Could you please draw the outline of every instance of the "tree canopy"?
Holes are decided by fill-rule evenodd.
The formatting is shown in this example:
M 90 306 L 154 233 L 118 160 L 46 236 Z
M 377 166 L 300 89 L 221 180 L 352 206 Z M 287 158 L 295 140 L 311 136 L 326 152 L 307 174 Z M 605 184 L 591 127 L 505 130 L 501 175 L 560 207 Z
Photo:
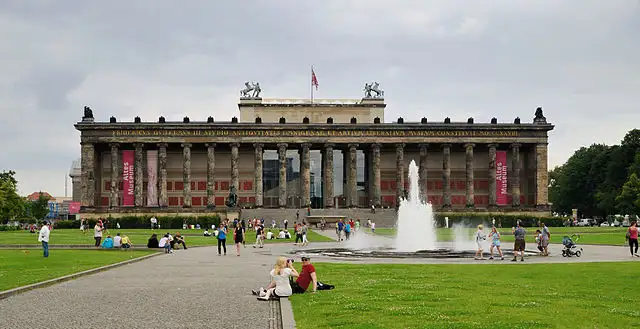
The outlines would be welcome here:
M 640 130 L 635 129 L 628 132 L 619 145 L 608 146 L 601 144 L 594 144 L 588 147 L 583 147 L 578 150 L 561 166 L 554 168 L 549 174 L 550 181 L 549 196 L 553 211 L 565 214 L 570 214 L 572 209 L 577 208 L 580 214 L 587 217 L 598 216 L 602 217 L 615 213 L 635 215 L 640 215 Z

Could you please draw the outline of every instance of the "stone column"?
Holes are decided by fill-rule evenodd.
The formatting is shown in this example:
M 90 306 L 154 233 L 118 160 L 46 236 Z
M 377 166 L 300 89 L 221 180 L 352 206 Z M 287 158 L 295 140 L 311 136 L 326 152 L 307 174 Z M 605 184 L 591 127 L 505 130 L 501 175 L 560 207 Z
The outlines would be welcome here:
M 286 155 L 287 145 L 288 144 L 284 143 L 277 144 L 278 150 L 278 156 L 280 165 L 279 180 L 279 204 L 280 208 L 285 208 L 287 205 L 287 162 Z
M 451 172 L 450 165 L 450 160 L 451 144 L 442 144 L 443 154 L 443 208 L 451 208 L 451 195 L 450 176 Z
M 520 168 L 521 164 L 520 159 L 520 144 L 515 143 L 511 145 L 512 151 L 512 175 L 511 180 L 512 186 L 511 184 L 512 190 L 512 207 L 520 207 Z
M 238 143 L 232 143 L 230 144 L 231 148 L 231 186 L 236 188 L 235 189 L 236 193 L 240 192 L 239 191 L 239 164 L 238 166 L 239 158 L 239 148 L 240 144 Z
M 119 166 L 118 162 L 119 158 L 119 143 L 110 143 L 111 151 L 111 176 L 110 181 L 111 179 L 110 190 L 110 200 L 109 204 L 111 208 L 118 207 L 119 177 Z
M 357 186 L 357 150 L 358 144 L 348 144 L 349 153 L 348 172 L 348 195 L 347 199 L 349 207 L 358 207 L 358 203 Z
M 373 181 L 372 186 L 373 186 L 371 199 L 373 203 L 378 208 L 381 204 L 381 178 L 380 167 L 381 153 L 380 149 L 381 145 L 377 143 L 373 143 L 371 147 L 372 155 L 372 169 L 372 179 Z
M 536 163 L 536 207 L 542 209 L 548 209 L 548 156 L 548 147 L 546 143 L 541 143 L 535 145 Z
M 184 143 L 180 145 L 183 147 L 183 199 L 184 197 L 183 207 L 191 207 L 192 203 L 191 194 L 191 149 L 192 143 Z
M 142 143 L 134 143 L 135 150 L 135 154 L 134 165 L 135 169 L 134 186 L 134 201 L 135 207 L 144 207 L 144 201 L 143 188 L 144 184 L 143 167 L 143 153 L 144 151 Z
M 420 152 L 419 172 L 419 176 L 420 180 L 419 181 L 421 197 L 425 202 L 428 201 L 427 180 L 428 182 L 427 167 L 428 144 L 419 144 Z
M 331 143 L 326 143 L 325 146 L 323 160 L 324 165 L 323 168 L 323 177 L 324 183 L 323 190 L 324 194 L 323 196 L 325 208 L 334 208 L 334 172 L 333 168 L 334 164 L 333 153 L 333 149 L 335 145 Z
M 87 208 L 91 208 L 95 207 L 95 149 L 93 143 L 81 142 L 81 206 Z
M 206 191 L 207 197 L 207 208 L 211 209 L 215 208 L 215 153 L 216 143 L 209 143 L 204 145 L 207 147 L 207 182 L 207 187 Z
M 254 177 L 255 182 L 254 187 L 255 185 L 255 206 L 259 208 L 263 208 L 263 150 L 264 144 L 260 143 L 254 143 L 255 161 L 254 167 L 255 169 L 255 179 Z
M 489 144 L 489 183 L 489 197 L 488 206 L 491 208 L 496 207 L 497 202 L 496 199 L 496 192 L 497 194 L 496 187 L 497 189 L 496 180 L 496 152 L 497 144 Z
M 159 192 L 159 207 L 168 207 L 167 182 L 167 143 L 158 143 L 158 152 L 159 172 L 158 176 Z
M 396 146 L 396 183 L 397 187 L 396 192 L 396 206 L 399 206 L 401 197 L 404 197 L 405 192 L 404 185 L 404 151 L 405 143 L 397 143 Z
M 471 143 L 464 144 L 465 150 L 465 159 L 466 167 L 465 165 L 466 173 L 466 208 L 475 208 L 474 191 L 474 155 L 473 153 L 475 144 Z
M 302 206 L 306 207 L 310 206 L 310 155 L 310 151 L 311 143 L 302 143 L 301 161 L 301 165 L 302 197 Z

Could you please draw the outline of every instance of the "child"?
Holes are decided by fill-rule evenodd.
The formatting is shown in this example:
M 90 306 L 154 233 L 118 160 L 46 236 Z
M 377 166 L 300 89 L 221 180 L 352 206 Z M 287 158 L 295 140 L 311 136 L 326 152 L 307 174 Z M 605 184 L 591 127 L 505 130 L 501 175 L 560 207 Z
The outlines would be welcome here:
M 535 239 L 537 246 L 538 250 L 542 252 L 543 252 L 542 241 L 542 233 L 540 229 L 536 230 L 536 235 Z
M 483 225 L 481 224 L 477 227 L 478 229 L 475 236 L 475 241 L 477 246 L 477 250 L 474 259 L 477 260 L 484 260 L 483 253 L 483 245 L 482 247 L 483 241 L 487 240 L 486 239 L 486 236 L 483 231 Z

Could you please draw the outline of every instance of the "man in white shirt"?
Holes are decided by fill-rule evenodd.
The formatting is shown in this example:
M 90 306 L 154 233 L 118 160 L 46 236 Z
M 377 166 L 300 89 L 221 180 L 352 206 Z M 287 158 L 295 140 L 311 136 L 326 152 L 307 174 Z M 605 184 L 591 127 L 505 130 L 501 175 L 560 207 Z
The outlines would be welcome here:
M 46 220 L 39 233 L 38 240 L 38 241 L 42 243 L 44 257 L 46 258 L 49 256 L 48 245 L 50 233 L 50 225 Z
M 116 248 L 121 248 L 122 244 L 122 239 L 119 232 L 113 239 L 114 242 L 113 247 Z
M 152 231 L 153 229 L 157 228 L 157 219 L 154 215 L 150 220 L 151 226 Z
M 275 238 L 273 236 L 273 232 L 269 231 L 268 233 L 267 231 L 266 238 L 268 240 Z
M 285 239 L 285 232 L 284 230 L 280 230 L 279 234 L 278 235 L 277 239 Z

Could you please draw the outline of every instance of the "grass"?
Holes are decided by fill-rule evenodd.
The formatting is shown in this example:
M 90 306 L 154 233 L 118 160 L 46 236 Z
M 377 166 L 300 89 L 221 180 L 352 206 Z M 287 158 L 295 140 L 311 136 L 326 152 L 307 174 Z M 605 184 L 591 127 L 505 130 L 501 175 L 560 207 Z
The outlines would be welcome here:
M 640 263 L 636 262 L 604 263 L 469 265 L 356 265 L 319 263 L 315 264 L 320 280 L 337 286 L 333 291 L 321 291 L 317 294 L 295 295 L 291 297 L 297 327 L 301 329 L 330 328 L 369 329 L 422 328 L 631 328 L 640 325 L 640 312 L 634 302 L 635 290 L 633 284 L 637 279 Z
M 628 228 L 620 227 L 549 227 L 551 234 L 551 243 L 561 243 L 562 237 L 566 235 L 579 234 L 580 238 L 578 242 L 580 244 L 609 245 L 626 245 L 625 238 L 625 234 Z M 455 234 L 455 230 L 450 228 L 438 228 L 437 233 L 439 241 L 453 241 Z M 501 240 L 509 242 L 514 240 L 513 236 L 511 232 L 511 228 L 501 228 L 497 230 L 501 233 Z M 376 228 L 375 235 L 395 236 L 397 229 L 389 228 Z M 527 242 L 535 243 L 535 230 L 538 228 L 527 227 Z M 475 234 L 476 228 L 464 228 L 462 232 L 466 232 L 470 238 Z M 485 227 L 485 232 L 488 233 L 489 229 Z
M 180 231 L 185 237 L 187 246 L 200 246 L 217 245 L 216 237 L 207 237 L 203 236 L 203 230 L 178 230 L 173 229 L 169 230 L 162 229 L 153 231 L 149 229 L 110 229 L 109 232 L 112 236 L 119 232 L 122 235 L 128 235 L 134 245 L 139 247 L 146 246 L 148 238 L 154 233 L 161 234 L 168 232 L 174 233 Z M 88 231 L 84 234 L 78 229 L 54 229 L 51 233 L 50 245 L 94 245 L 93 230 Z M 41 245 L 37 240 L 37 234 L 22 229 L 22 231 L 0 231 L 0 245 Z M 334 241 L 310 230 L 308 233 L 308 239 L 312 242 Z M 255 231 L 247 231 L 247 242 L 255 242 Z M 265 240 L 265 243 L 283 243 L 283 240 Z M 288 229 L 294 239 L 284 242 L 292 242 L 296 239 L 292 229 Z M 227 239 L 227 244 L 232 243 L 232 234 Z M 105 233 L 102 237 L 106 237 Z
M 35 283 L 94 268 L 127 260 L 140 257 L 153 253 L 153 251 L 145 250 L 118 251 L 112 250 L 50 250 L 49 258 L 43 258 L 41 250 L 0 250 L 0 291 L 11 289 L 17 287 Z

